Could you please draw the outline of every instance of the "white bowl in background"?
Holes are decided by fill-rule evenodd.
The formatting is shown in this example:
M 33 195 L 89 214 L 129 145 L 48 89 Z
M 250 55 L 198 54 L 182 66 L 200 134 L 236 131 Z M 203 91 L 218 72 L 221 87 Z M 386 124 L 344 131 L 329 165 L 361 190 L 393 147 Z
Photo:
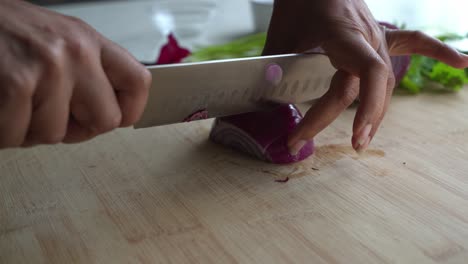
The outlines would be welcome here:
M 255 30 L 257 32 L 266 32 L 268 29 L 270 22 L 273 10 L 273 6 L 274 0 L 250 0 L 250 4 L 252 12 Z

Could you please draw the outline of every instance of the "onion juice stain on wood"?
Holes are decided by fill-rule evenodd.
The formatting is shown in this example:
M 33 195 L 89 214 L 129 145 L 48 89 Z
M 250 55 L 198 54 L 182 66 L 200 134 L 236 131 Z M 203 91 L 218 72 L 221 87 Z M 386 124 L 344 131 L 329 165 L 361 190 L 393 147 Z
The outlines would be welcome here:
M 381 158 L 385 156 L 385 152 L 381 150 L 375 149 L 369 149 L 361 153 L 357 153 L 351 146 L 341 145 L 326 145 L 324 146 L 317 147 L 314 156 L 319 159 L 323 159 L 335 162 L 336 161 L 341 159 L 346 156 L 350 157 L 356 160 L 364 158 L 376 157 Z
M 330 167 L 337 162 L 337 161 L 347 157 L 356 160 L 370 158 L 381 158 L 385 157 L 385 152 L 377 149 L 369 149 L 358 154 L 351 146 L 343 145 L 325 145 L 323 146 L 317 146 L 314 154 L 311 158 L 312 164 L 305 162 L 298 163 L 293 165 L 295 168 L 293 172 L 286 174 L 269 170 L 264 170 L 263 172 L 274 175 L 277 182 L 283 183 L 292 180 L 308 176 L 318 175 L 325 167 Z

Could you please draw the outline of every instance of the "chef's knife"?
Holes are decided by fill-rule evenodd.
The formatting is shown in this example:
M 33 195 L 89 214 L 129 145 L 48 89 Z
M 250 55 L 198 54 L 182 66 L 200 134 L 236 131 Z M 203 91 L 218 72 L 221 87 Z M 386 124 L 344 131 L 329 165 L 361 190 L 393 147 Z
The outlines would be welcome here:
M 268 110 L 275 103 L 301 103 L 315 101 L 327 92 L 333 75 L 336 71 L 327 56 L 322 54 L 286 54 L 279 55 L 185 63 L 149 66 L 148 68 L 152 74 L 152 85 L 150 89 L 148 102 L 141 119 L 135 124 L 134 128 L 143 128 L 184 122 L 192 114 L 202 110 L 207 114 L 206 118 L 210 118 L 226 116 L 255 111 Z

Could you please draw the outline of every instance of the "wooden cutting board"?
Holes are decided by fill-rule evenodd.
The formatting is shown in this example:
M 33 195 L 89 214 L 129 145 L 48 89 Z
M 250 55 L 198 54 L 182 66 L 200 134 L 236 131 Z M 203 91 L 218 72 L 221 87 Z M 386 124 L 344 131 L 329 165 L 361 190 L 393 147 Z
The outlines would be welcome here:
M 456 95 L 395 96 L 383 126 L 367 154 L 357 155 L 349 146 L 354 109 L 348 110 L 316 139 L 317 153 L 306 161 L 289 166 L 277 166 L 260 162 L 207 141 L 211 120 L 143 130 L 122 129 L 83 144 L 40 147 L 27 150 L 0 151 L 0 263 L 430 263 L 468 263 L 468 89 Z M 291 177 L 288 183 L 274 182 L 285 177 Z

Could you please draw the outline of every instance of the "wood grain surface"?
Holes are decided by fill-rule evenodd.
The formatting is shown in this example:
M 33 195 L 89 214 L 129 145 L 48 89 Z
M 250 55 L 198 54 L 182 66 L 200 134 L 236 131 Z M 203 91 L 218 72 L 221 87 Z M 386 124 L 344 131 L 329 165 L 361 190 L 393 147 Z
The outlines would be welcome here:
M 142 130 L 122 129 L 83 144 L 36 147 L 32 149 L 0 151 L 0 263 L 310 263 L 468 263 L 468 89 L 456 95 L 395 96 L 383 126 L 367 153 L 357 155 L 349 146 L 354 109 L 349 110 L 316 138 L 317 149 L 314 156 L 303 162 L 289 166 L 279 166 L 263 163 L 211 143 L 207 139 L 212 120 Z M 288 183 L 274 182 L 290 176 Z

